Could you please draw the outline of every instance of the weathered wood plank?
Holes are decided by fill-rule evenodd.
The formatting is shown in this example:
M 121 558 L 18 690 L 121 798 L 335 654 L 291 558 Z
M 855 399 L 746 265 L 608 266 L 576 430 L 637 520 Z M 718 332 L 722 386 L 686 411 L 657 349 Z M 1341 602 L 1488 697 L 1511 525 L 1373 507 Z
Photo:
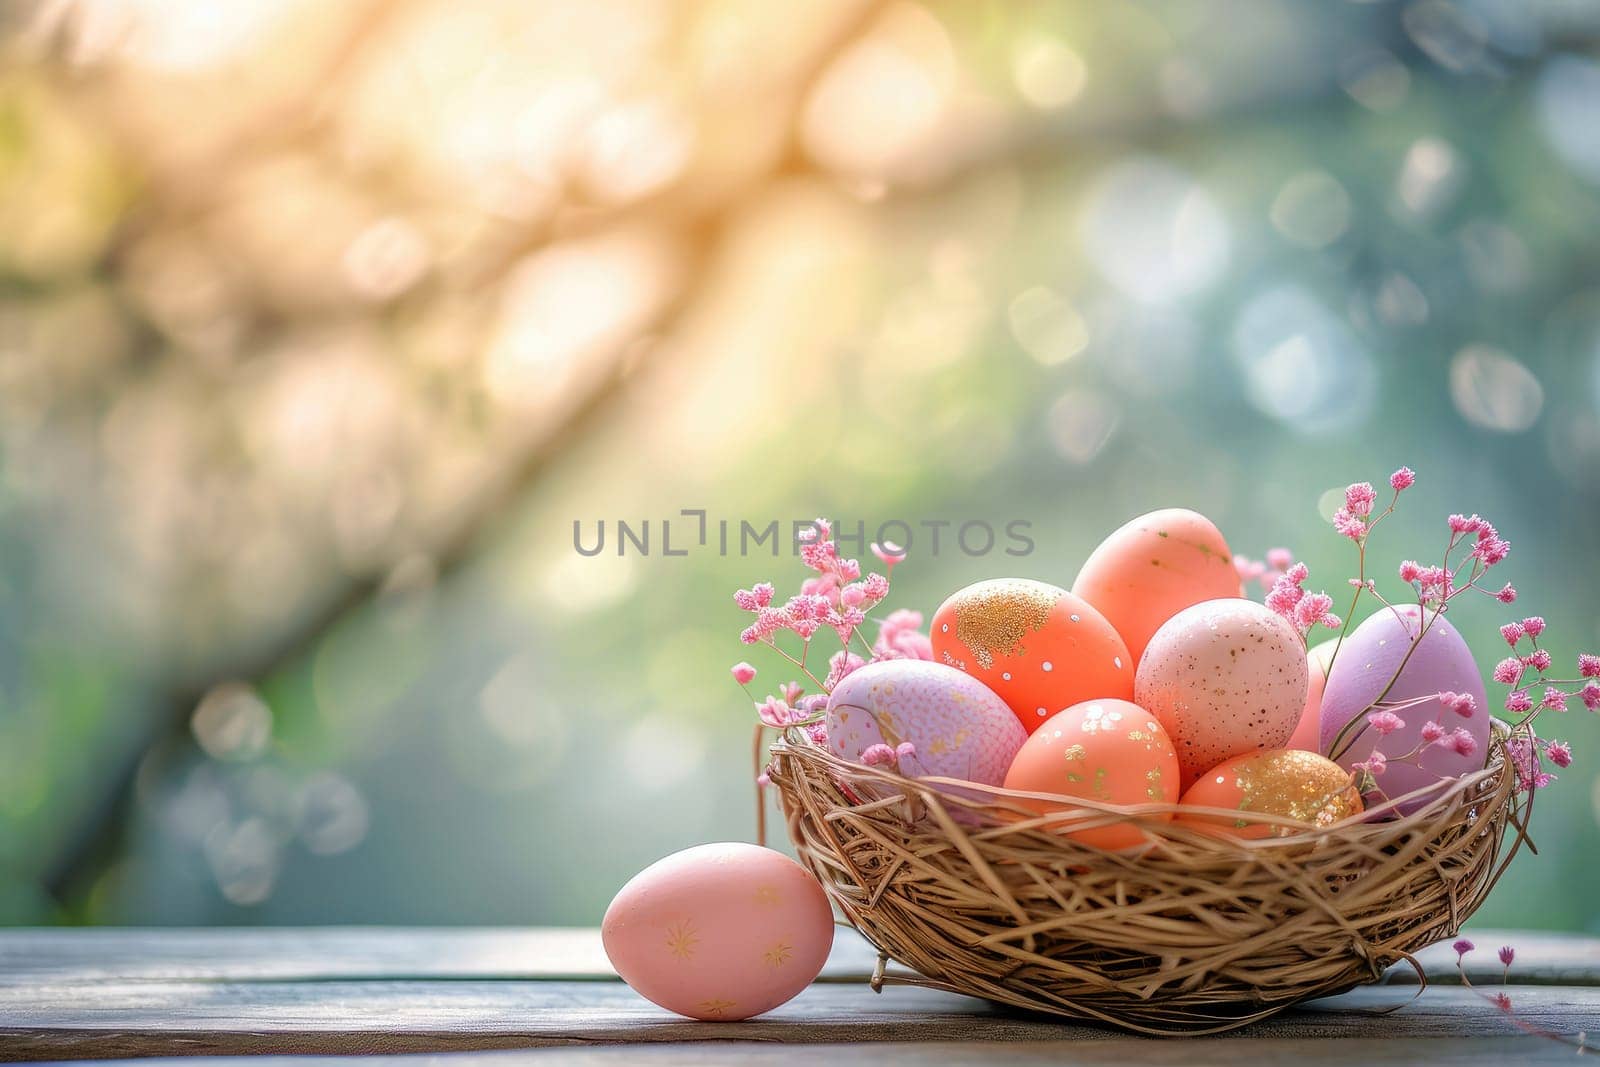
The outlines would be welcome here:
M 0 1058 L 33 1060 L 164 1055 L 271 1053 L 327 1054 L 427 1052 L 651 1042 L 1017 1042 L 1111 1040 L 1108 1031 L 1013 1014 L 975 999 L 898 986 L 877 997 L 863 986 L 816 984 L 789 1004 L 754 1021 L 720 1024 L 680 1020 L 648 1004 L 619 983 L 525 982 L 144 982 L 0 987 Z M 1433 988 L 1413 1002 L 1414 988 L 1371 987 L 1304 1006 L 1250 1028 L 1246 1036 L 1256 1040 L 1512 1037 L 1518 1033 L 1495 1009 L 1464 988 Z M 1520 1018 L 1557 1033 L 1600 1032 L 1600 988 L 1510 987 Z
M 1012 1043 L 1003 1048 L 1007 1064 L 1053 1064 L 1068 1067 L 1118 1067 L 1134 1061 L 1158 1067 L 1235 1067 L 1239 1064 L 1295 1063 L 1307 1067 L 1360 1064 L 1364 1067 L 1408 1067 L 1421 1063 L 1451 1067 L 1514 1064 L 1543 1067 L 1575 1061 L 1570 1047 L 1533 1036 L 1458 1038 L 1361 1038 L 1319 1042 L 1300 1039 L 1217 1037 L 1163 1042 L 1100 1037 L 1079 1040 Z M 864 1058 L 860 1045 L 777 1045 L 738 1041 L 560 1048 L 412 1056 L 369 1056 L 359 1067 L 615 1067 L 639 1063 L 655 1067 L 714 1067 L 725 1064 L 771 1067 L 859 1062 Z M 877 1067 L 991 1067 L 997 1060 L 995 1045 L 977 1041 L 952 1041 L 941 1043 L 882 1042 L 872 1045 L 869 1061 Z M 250 1067 L 352 1067 L 349 1058 L 273 1056 L 254 1059 Z M 240 1067 L 237 1058 L 198 1058 L 146 1060 L 143 1067 Z
M 552 928 L 339 928 L 179 929 L 47 929 L 0 931 L 0 983 L 77 980 L 298 981 L 385 979 L 449 980 L 616 979 L 594 929 Z M 1509 943 L 1518 948 L 1509 978 L 1519 984 L 1600 985 L 1600 938 L 1521 932 L 1468 932 L 1480 948 L 1466 959 L 1472 981 L 1499 981 L 1502 969 L 1494 954 L 1499 945 Z M 851 929 L 841 927 L 823 981 L 862 981 L 871 973 L 876 953 Z M 1420 957 L 1431 981 L 1456 981 L 1455 955 L 1445 943 L 1424 951 Z M 1385 980 L 1409 984 L 1416 980 L 1411 968 L 1403 964 L 1391 970 Z

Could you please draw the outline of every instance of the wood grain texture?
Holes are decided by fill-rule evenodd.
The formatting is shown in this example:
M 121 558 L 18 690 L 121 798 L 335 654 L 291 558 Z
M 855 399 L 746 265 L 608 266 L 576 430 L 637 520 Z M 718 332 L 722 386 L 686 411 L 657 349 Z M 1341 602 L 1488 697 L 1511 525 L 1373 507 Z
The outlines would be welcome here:
M 620 984 L 588 982 L 318 982 L 198 983 L 149 981 L 124 983 L 12 986 L 0 990 L 0 1058 L 37 1060 L 161 1055 L 271 1053 L 329 1054 L 427 1052 L 597 1044 L 711 1041 L 806 1043 L 851 1042 L 1034 1042 L 1113 1038 L 1104 1030 L 1015 1014 L 967 997 L 899 986 L 877 996 L 861 985 L 815 984 L 789 1004 L 754 1021 L 720 1024 L 681 1020 L 647 1003 Z M 1436 987 L 1414 1001 L 1415 988 L 1371 987 L 1303 1006 L 1250 1028 L 1249 1039 L 1346 1039 L 1516 1036 L 1516 1031 L 1496 1010 L 1467 989 Z M 1600 1032 L 1600 988 L 1510 987 L 1521 1019 L 1558 1033 Z M 1145 1046 L 1144 1039 L 1115 1038 Z
M 1249 1057 L 1372 1062 L 1545 1062 L 1572 1050 L 1521 1034 L 1481 997 L 1455 984 L 1454 952 L 1440 945 L 1422 955 L 1426 971 L 1440 982 L 1419 997 L 1410 968 L 1391 970 L 1388 983 L 1302 1006 L 1233 1036 L 1162 1043 L 1008 1011 L 972 998 L 894 985 L 875 996 L 865 984 L 876 954 L 851 931 L 842 929 L 824 977 L 794 1001 L 756 1020 L 725 1024 L 684 1021 L 644 1001 L 614 978 L 594 930 L 321 928 L 233 930 L 29 930 L 0 932 L 0 1060 L 61 1060 L 146 1056 L 451 1054 L 443 1062 L 461 1067 L 513 1067 L 531 1057 L 539 1063 L 778 1063 L 819 1061 L 815 1045 L 872 1042 L 878 1063 L 989 1063 L 999 1041 L 1024 1062 L 1108 1063 L 1132 1057 L 1156 1062 L 1207 1063 Z M 1474 980 L 1498 990 L 1501 970 L 1494 951 L 1503 942 L 1518 946 L 1510 989 L 1520 1018 L 1552 1033 L 1600 1032 L 1600 939 L 1486 932 L 1472 934 L 1480 949 L 1467 957 Z
M 1005 1046 L 1003 1063 L 1051 1064 L 1069 1067 L 1121 1067 L 1132 1062 L 1162 1067 L 1237 1067 L 1241 1064 L 1294 1064 L 1304 1067 L 1361 1065 L 1365 1067 L 1512 1064 L 1534 1067 L 1574 1063 L 1573 1051 L 1567 1046 L 1533 1036 L 1465 1038 L 1358 1038 L 1320 1044 L 1289 1038 L 1254 1039 L 1236 1036 L 1160 1042 L 1099 1036 L 1073 1041 L 1018 1042 Z M 378 1055 L 364 1057 L 359 1067 L 619 1067 L 636 1064 L 648 1067 L 715 1067 L 726 1064 L 771 1067 L 862 1062 L 860 1044 L 776 1045 L 751 1042 L 691 1043 L 664 1042 L 651 1045 L 599 1046 L 401 1056 Z M 959 1040 L 940 1043 L 880 1042 L 870 1048 L 870 1063 L 877 1067 L 992 1067 L 999 1060 L 993 1043 Z M 253 1059 L 251 1067 L 352 1067 L 350 1058 L 329 1056 L 275 1056 Z M 142 1067 L 241 1067 L 236 1058 L 149 1059 Z
M 591 928 L 321 928 L 179 929 L 35 929 L 0 931 L 0 985 L 17 982 L 173 979 L 191 981 L 303 981 L 385 979 L 454 980 L 617 980 L 601 946 L 598 931 Z M 1502 969 L 1494 954 L 1502 943 L 1518 947 L 1509 978 L 1517 984 L 1600 985 L 1600 938 L 1488 930 L 1467 932 L 1480 948 L 1466 958 L 1471 981 L 1500 981 Z M 840 928 L 821 981 L 860 982 L 871 976 L 876 952 L 850 928 Z M 1446 943 L 1427 948 L 1419 957 L 1431 981 L 1456 981 L 1455 954 Z M 1403 963 L 1387 972 L 1386 982 L 1415 983 L 1415 972 Z

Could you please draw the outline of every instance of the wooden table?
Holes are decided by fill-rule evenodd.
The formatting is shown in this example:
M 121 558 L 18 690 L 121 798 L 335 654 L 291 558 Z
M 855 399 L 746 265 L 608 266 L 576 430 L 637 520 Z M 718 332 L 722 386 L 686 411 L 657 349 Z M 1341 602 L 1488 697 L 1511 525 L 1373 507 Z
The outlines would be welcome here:
M 850 1063 L 865 1058 L 845 1043 L 871 1043 L 872 1063 L 988 1064 L 1004 1042 L 1008 1062 L 1230 1064 L 1283 1061 L 1359 1063 L 1571 1063 L 1571 1048 L 1522 1031 L 1456 980 L 1454 953 L 1441 944 L 1423 955 L 1432 984 L 1421 996 L 1410 968 L 1391 970 L 1385 983 L 1306 1005 L 1230 1036 L 1158 1041 L 1013 1013 L 978 1000 L 906 987 L 867 988 L 875 953 L 851 931 L 843 930 L 820 980 L 790 1004 L 753 1021 L 717 1024 L 680 1020 L 637 997 L 610 971 L 594 929 L 217 929 L 213 930 L 0 930 L 0 1060 L 253 1055 L 312 1057 L 357 1054 L 379 1059 L 426 1052 L 466 1067 L 561 1064 Z M 1469 957 L 1469 977 L 1487 990 L 1508 990 L 1521 1019 L 1549 1032 L 1600 1034 L 1600 939 L 1483 931 L 1470 934 L 1481 948 Z M 1518 947 L 1506 988 L 1493 950 L 1504 942 Z

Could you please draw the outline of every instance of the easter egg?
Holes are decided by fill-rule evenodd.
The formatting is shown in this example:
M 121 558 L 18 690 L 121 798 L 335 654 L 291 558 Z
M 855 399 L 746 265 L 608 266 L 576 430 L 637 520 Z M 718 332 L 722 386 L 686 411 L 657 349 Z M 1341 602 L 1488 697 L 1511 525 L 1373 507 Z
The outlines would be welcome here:
M 1443 779 L 1452 779 L 1484 767 L 1488 752 L 1490 718 L 1484 682 L 1469 647 L 1447 617 L 1433 618 L 1415 651 L 1406 657 L 1424 621 L 1417 604 L 1380 609 L 1349 633 L 1329 672 L 1322 701 L 1320 751 L 1332 755 L 1331 747 L 1345 724 L 1371 713 L 1371 705 L 1388 687 L 1385 704 L 1397 704 L 1445 691 L 1470 694 L 1476 703 L 1471 715 L 1463 716 L 1433 699 L 1395 711 L 1406 725 L 1383 738 L 1367 727 L 1347 751 L 1332 757 L 1345 768 L 1366 760 L 1376 747 L 1391 759 L 1407 754 L 1419 744 L 1423 723 L 1434 719 L 1449 733 L 1465 728 L 1477 744 L 1469 755 L 1442 745 L 1426 745 L 1414 762 L 1390 762 L 1377 781 L 1385 795 L 1393 799 Z M 1398 805 L 1397 812 L 1404 815 L 1425 801 L 1426 797 Z
M 1208 600 L 1184 609 L 1156 630 L 1140 662 L 1135 681 L 1135 702 L 1153 713 L 1171 736 L 1178 755 L 1183 789 L 1187 789 L 1200 773 L 1232 756 L 1284 746 L 1304 710 L 1308 689 L 1308 665 L 1303 642 L 1288 622 L 1259 603 L 1237 598 Z
M 1120 805 L 1172 803 L 1178 795 L 1178 767 L 1170 737 L 1154 717 L 1133 703 L 1115 698 L 1080 702 L 1048 718 L 1027 740 L 1013 762 L 1004 783 L 1006 789 L 1092 799 Z M 1071 831 L 1066 836 L 1103 849 L 1118 849 L 1141 844 L 1147 839 L 1143 830 L 1134 824 L 1124 823 Z M 1043 813 L 1071 808 L 1071 804 L 1020 798 L 1015 803 Z M 1170 815 L 1151 817 L 1166 821 Z
M 643 997 L 668 1010 L 700 1020 L 738 1020 L 761 1014 L 793 998 L 817 977 L 831 950 L 834 926 L 831 910 L 821 885 L 799 864 L 778 852 L 743 842 L 699 845 L 667 856 L 639 872 L 619 891 L 604 915 L 601 931 L 605 952 L 622 979 Z
M 898 658 L 867 664 L 853 671 L 834 687 L 826 711 L 828 746 L 837 755 L 854 762 L 874 743 L 896 748 L 908 741 L 915 753 L 899 762 L 901 773 L 959 778 L 997 786 L 1027 735 L 1003 700 L 978 680 L 942 663 Z
M 1096 608 L 1122 636 L 1136 664 L 1157 629 L 1182 609 L 1207 600 L 1239 596 L 1240 582 L 1230 551 L 1219 530 L 1207 518 L 1193 511 L 1178 508 L 1154 511 L 1131 520 L 1108 536 L 1083 563 L 1071 590 Z
M 1179 800 L 1180 807 L 1218 808 L 1283 816 L 1304 824 L 1306 828 L 1325 827 L 1363 810 L 1361 799 L 1348 771 L 1314 752 L 1290 749 L 1281 749 L 1233 757 L 1200 775 Z M 1285 836 L 1296 831 L 1286 827 L 1240 819 L 1228 819 L 1179 811 L 1178 822 L 1243 838 Z
M 1024 579 L 996 579 L 975 583 L 950 596 L 934 615 L 930 630 L 935 659 L 969 674 L 998 694 L 1030 733 L 1054 713 L 1090 697 L 1131 698 L 1133 690 L 1133 660 L 1122 638 L 1100 612 L 1076 595 L 1046 583 Z
M 1308 672 L 1308 693 L 1301 716 L 1285 746 L 1286 748 L 1312 752 L 1320 752 L 1320 710 L 1328 669 L 1338 639 L 1329 639 L 1310 649 L 1307 654 Z

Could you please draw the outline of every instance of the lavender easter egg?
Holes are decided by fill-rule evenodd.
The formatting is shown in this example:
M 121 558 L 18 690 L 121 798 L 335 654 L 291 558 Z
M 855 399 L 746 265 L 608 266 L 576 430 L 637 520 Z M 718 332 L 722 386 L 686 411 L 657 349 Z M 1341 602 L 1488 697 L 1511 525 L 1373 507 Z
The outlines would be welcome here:
M 1337 736 L 1351 720 L 1369 714 L 1371 705 L 1389 687 L 1383 703 L 1392 705 L 1444 691 L 1471 694 L 1476 706 L 1466 717 L 1432 699 L 1395 711 L 1406 725 L 1383 738 L 1368 727 L 1346 752 L 1332 758 L 1346 768 L 1367 759 L 1376 747 L 1392 760 L 1405 755 L 1418 745 L 1424 722 L 1435 719 L 1448 733 L 1465 728 L 1477 743 L 1469 755 L 1443 745 L 1427 745 L 1415 762 L 1389 762 L 1378 782 L 1386 795 L 1393 799 L 1443 779 L 1452 779 L 1485 766 L 1491 725 L 1486 692 L 1480 671 L 1465 641 L 1447 617 L 1434 618 L 1409 660 L 1406 656 L 1425 618 L 1415 604 L 1394 609 L 1382 608 L 1351 632 L 1333 662 L 1325 685 L 1320 716 L 1320 750 L 1328 756 Z M 1399 814 L 1407 814 L 1425 801 L 1426 797 L 1396 806 Z
M 1301 636 L 1282 618 L 1259 603 L 1237 598 L 1218 598 L 1184 608 L 1161 626 L 1151 638 L 1135 672 L 1135 703 L 1153 713 L 1174 741 L 1185 791 L 1204 772 L 1232 756 L 1282 747 L 1292 734 L 1305 705 L 1308 688 L 1308 662 Z
M 872 745 L 885 744 L 894 749 L 910 741 L 915 755 L 900 761 L 900 772 L 913 776 L 934 776 L 958 778 L 998 786 L 1027 735 L 1018 719 L 1000 697 L 972 676 L 938 662 L 906 659 L 869 663 L 850 674 L 833 689 L 827 708 L 827 737 L 832 752 L 854 762 Z

